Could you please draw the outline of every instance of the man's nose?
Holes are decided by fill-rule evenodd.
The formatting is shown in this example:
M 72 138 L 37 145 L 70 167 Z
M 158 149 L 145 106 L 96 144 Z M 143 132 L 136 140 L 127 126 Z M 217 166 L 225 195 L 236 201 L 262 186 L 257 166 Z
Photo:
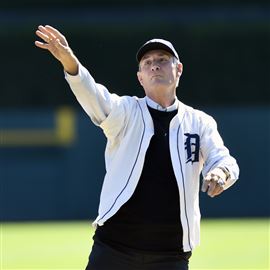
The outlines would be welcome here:
M 157 64 L 153 64 L 151 68 L 152 71 L 156 71 L 161 69 L 160 68 Z

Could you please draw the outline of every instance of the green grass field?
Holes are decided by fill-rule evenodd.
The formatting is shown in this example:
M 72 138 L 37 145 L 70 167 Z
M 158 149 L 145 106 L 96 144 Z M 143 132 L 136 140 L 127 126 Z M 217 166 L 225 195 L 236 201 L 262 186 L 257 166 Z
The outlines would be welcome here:
M 68 269 L 80 270 L 84 268 L 87 262 L 92 243 L 93 230 L 89 222 L 44 222 L 40 223 L 2 223 L 0 229 L 0 270 L 23 269 L 27 270 L 41 269 L 45 270 Z M 264 269 L 270 269 L 269 260 L 269 248 L 270 234 L 269 219 L 208 220 L 202 220 L 201 244 L 193 253 L 190 263 L 190 270 L 203 269 Z

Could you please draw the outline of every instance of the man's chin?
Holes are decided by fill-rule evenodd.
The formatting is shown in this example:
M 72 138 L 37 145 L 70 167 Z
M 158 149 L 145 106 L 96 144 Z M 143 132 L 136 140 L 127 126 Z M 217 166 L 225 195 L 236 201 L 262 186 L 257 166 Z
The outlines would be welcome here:
M 169 82 L 164 80 L 161 78 L 154 78 L 156 79 L 152 80 L 152 86 L 157 87 L 165 88 L 170 87 L 170 83 Z
M 153 77 L 151 81 L 153 83 L 151 84 L 158 85 L 164 85 L 165 87 L 166 83 L 168 86 L 168 81 L 166 81 L 161 77 L 155 76 L 157 77 Z

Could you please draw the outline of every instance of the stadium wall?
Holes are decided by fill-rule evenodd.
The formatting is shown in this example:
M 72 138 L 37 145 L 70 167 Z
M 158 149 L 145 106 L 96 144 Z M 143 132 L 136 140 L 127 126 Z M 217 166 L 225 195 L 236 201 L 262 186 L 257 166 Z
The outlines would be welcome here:
M 105 171 L 104 164 L 104 152 L 106 140 L 101 130 L 92 124 L 88 116 L 81 109 L 67 108 L 54 109 L 0 110 L 0 136 L 1 140 L 0 153 L 0 221 L 25 220 L 58 220 L 81 219 L 93 219 L 97 213 L 99 195 Z M 268 205 L 270 168 L 269 163 L 270 149 L 269 138 L 270 108 L 230 107 L 206 107 L 200 108 L 214 116 L 218 123 L 219 129 L 225 143 L 238 161 L 241 170 L 240 179 L 233 187 L 217 198 L 210 198 L 202 192 L 200 196 L 202 217 L 262 217 L 269 216 L 269 203 Z

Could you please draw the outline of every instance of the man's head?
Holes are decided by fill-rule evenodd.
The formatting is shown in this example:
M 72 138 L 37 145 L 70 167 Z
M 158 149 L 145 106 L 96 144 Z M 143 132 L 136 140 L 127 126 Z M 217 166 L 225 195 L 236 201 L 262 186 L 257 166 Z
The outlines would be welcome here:
M 138 51 L 136 55 L 137 60 L 139 64 L 139 70 L 137 73 L 138 79 L 140 83 L 143 87 L 145 91 L 146 95 L 152 97 L 158 95 L 166 95 L 175 94 L 183 68 L 182 64 L 179 59 L 178 55 L 172 44 L 168 41 L 161 39 L 152 39 L 144 44 Z

